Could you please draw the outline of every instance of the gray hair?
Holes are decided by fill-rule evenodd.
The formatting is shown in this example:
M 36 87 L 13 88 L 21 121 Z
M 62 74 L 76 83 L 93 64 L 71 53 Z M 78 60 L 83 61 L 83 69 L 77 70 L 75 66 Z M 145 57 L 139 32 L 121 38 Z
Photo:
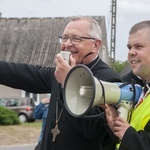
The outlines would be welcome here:
M 90 23 L 91 24 L 91 28 L 89 29 L 88 34 L 92 37 L 99 40 L 102 40 L 102 32 L 101 28 L 98 23 L 95 19 L 91 17 L 80 16 L 78 17 L 72 17 L 72 21 L 84 20 Z

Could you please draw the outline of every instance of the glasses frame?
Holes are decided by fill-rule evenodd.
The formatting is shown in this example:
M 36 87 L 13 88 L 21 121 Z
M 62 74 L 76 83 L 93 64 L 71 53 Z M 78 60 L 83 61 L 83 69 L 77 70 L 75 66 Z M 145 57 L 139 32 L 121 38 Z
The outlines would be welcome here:
M 82 39 L 86 39 L 89 40 L 87 39 L 97 40 L 95 38 L 91 37 L 78 37 L 72 36 L 74 37 L 70 36 L 59 36 L 59 39 L 60 43 L 64 43 L 67 42 L 68 39 L 70 39 L 70 40 L 73 45 L 77 45 L 81 43 Z M 78 38 L 80 40 L 79 43 L 74 42 L 73 39 L 74 38 Z M 61 39 L 64 37 L 66 37 L 66 40 L 64 41 Z

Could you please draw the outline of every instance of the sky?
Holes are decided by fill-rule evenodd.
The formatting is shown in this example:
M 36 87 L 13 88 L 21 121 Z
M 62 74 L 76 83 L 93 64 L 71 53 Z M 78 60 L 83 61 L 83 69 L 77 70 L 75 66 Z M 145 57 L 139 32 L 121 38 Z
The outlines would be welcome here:
M 110 36 L 111 26 L 111 11 L 112 1 L 114 0 L 0 0 L 0 12 L 2 13 L 2 17 L 11 18 L 19 18 L 30 17 L 28 18 L 37 17 L 64 17 L 80 15 L 97 16 L 105 16 L 106 26 L 107 36 L 108 46 L 108 50 L 110 53 L 110 40 L 111 34 Z M 150 19 L 150 1 L 148 0 L 118 0 L 117 3 L 116 26 L 116 41 L 115 60 L 124 61 L 128 60 L 127 59 L 128 49 L 127 50 L 128 33 L 131 27 L 136 23 L 141 21 Z

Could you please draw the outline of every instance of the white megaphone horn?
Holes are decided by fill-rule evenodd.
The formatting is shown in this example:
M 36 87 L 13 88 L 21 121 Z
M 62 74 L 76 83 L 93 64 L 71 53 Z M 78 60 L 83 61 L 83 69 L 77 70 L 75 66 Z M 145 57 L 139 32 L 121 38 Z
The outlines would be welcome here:
M 64 99 L 64 103 L 67 110 L 72 116 L 77 117 L 81 117 L 87 114 L 92 107 L 100 105 L 100 104 L 104 104 L 104 100 L 106 104 L 120 105 L 124 107 L 119 108 L 121 113 L 123 112 L 122 118 L 123 116 L 126 120 L 127 118 L 128 112 L 131 108 L 133 103 L 138 100 L 142 92 L 142 88 L 140 85 L 136 84 L 134 85 L 135 89 L 132 88 L 134 87 L 130 84 L 126 85 L 121 88 L 119 87 L 124 83 L 112 83 L 99 80 L 93 76 L 93 75 L 90 69 L 84 65 L 78 65 L 74 67 L 69 71 L 69 72 L 64 83 L 64 89 L 63 93 Z M 105 99 L 104 99 L 104 95 L 105 95 Z

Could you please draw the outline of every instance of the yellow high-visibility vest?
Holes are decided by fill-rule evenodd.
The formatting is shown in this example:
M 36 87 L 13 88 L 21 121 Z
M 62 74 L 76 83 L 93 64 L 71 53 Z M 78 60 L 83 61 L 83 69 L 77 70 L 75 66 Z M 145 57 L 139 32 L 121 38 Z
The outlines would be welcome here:
M 136 131 L 143 130 L 144 130 L 144 128 L 150 119 L 150 93 L 144 100 L 137 108 L 132 111 L 132 115 L 131 117 L 130 124 Z M 118 150 L 120 146 L 120 144 L 119 142 L 116 146 L 116 150 Z
M 137 108 L 133 110 L 131 119 L 130 124 L 136 131 L 143 130 L 144 130 L 144 128 L 150 119 L 150 95 L 148 95 L 144 100 Z

